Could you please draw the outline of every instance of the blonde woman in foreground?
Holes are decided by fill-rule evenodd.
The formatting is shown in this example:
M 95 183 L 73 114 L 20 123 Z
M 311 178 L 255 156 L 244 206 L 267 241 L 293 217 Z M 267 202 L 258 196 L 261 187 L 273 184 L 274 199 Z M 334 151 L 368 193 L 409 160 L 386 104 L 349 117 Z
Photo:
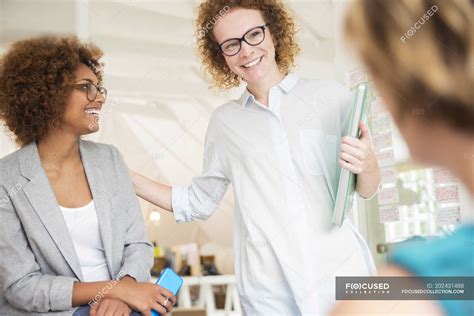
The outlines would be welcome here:
M 378 0 L 357 0 L 352 3 L 346 21 L 346 35 L 371 73 L 373 80 L 407 143 L 413 158 L 423 163 L 447 168 L 466 185 L 470 193 L 474 195 L 474 78 L 473 2 L 468 0 L 445 1 L 401 0 L 396 1 Z M 379 275 L 390 276 L 453 276 L 472 277 L 474 273 L 474 226 L 472 222 L 463 225 L 448 237 L 427 242 L 415 242 L 395 250 L 391 255 L 390 264 L 379 271 Z M 448 300 L 426 301 L 346 301 L 338 305 L 332 315 L 444 315 L 457 316 L 474 315 L 474 301 Z M 416 21 L 424 23 L 414 34 L 408 31 Z

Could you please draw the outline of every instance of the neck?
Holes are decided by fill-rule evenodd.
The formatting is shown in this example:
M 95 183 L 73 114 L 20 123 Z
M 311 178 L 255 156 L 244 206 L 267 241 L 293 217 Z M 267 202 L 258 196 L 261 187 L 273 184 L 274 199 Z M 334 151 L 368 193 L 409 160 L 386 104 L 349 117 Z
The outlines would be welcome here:
M 453 165 L 452 169 L 453 168 L 456 175 L 464 184 L 470 193 L 471 196 L 474 196 L 474 151 L 472 151 L 468 154 L 464 153 L 466 155 L 463 159 L 463 163 L 458 162 L 457 166 Z
M 258 102 L 268 107 L 268 97 L 270 89 L 274 86 L 281 82 L 285 77 L 285 75 L 279 71 L 278 67 L 275 65 L 270 74 L 261 80 L 255 83 L 248 83 L 247 88 L 252 94 Z
M 38 143 L 38 151 L 43 165 L 59 166 L 67 162 L 70 162 L 74 160 L 80 159 L 79 144 L 77 135 L 73 135 L 62 130 L 52 130 L 45 138 Z
M 442 164 L 454 174 L 466 187 L 470 193 L 471 196 L 474 196 L 474 142 L 471 136 L 457 132 L 453 132 L 449 134 L 447 132 L 447 136 L 442 142 L 446 146 L 443 146 L 442 152 L 439 153 L 439 157 L 443 160 Z

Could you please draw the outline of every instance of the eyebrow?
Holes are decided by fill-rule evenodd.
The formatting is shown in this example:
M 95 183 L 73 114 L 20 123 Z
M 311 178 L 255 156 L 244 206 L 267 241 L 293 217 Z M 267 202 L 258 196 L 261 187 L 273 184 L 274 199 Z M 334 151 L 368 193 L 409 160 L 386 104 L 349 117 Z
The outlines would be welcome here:
M 95 84 L 93 81 L 93 80 L 87 78 L 84 78 L 79 80 L 80 81 L 86 81 L 94 85 L 99 85 L 97 84 L 99 83 Z

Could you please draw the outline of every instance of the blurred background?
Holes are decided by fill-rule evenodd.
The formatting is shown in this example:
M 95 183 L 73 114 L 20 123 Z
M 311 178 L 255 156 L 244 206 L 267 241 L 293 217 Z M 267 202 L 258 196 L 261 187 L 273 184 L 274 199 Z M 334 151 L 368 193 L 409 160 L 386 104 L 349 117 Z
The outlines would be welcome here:
M 212 112 L 229 99 L 239 97 L 244 87 L 223 91 L 213 90 L 200 68 L 200 63 L 195 50 L 194 23 L 198 1 L 190 0 L 156 1 L 121 0 L 113 1 L 91 0 L 0 0 L 0 53 L 4 52 L 13 41 L 45 33 L 74 34 L 99 46 L 105 53 L 105 86 L 110 92 L 103 113 L 100 132 L 87 138 L 95 141 L 113 144 L 122 152 L 130 169 L 167 184 L 185 185 L 201 171 L 205 132 Z M 392 244 L 414 236 L 434 236 L 447 233 L 468 217 L 473 217 L 474 204 L 461 184 L 444 170 L 417 165 L 411 161 L 405 145 L 387 114 L 380 99 L 374 94 L 371 118 L 372 133 L 382 169 L 383 183 L 378 195 L 369 201 L 357 199 L 350 215 L 368 243 L 378 265 L 385 262 L 386 252 Z M 233 236 L 234 204 L 232 186 L 216 212 L 208 221 L 176 225 L 172 214 L 140 200 L 147 226 L 149 239 L 156 244 L 157 272 L 165 263 L 192 276 L 218 273 L 231 278 L 221 284 L 231 284 L 234 271 Z M 344 45 L 341 30 L 347 0 L 295 0 L 287 2 L 293 10 L 299 27 L 298 38 L 302 50 L 295 73 L 303 77 L 335 79 L 351 88 L 358 82 L 368 80 L 365 71 L 359 67 Z M 0 158 L 17 149 L 6 129 L 0 129 Z M 424 115 L 421 110 L 414 115 Z

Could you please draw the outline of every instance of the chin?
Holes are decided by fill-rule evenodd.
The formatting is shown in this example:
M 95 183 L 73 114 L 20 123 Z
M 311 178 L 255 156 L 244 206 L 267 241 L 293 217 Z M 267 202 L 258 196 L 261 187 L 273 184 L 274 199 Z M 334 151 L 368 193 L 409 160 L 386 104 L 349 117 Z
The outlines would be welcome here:
M 85 134 L 90 134 L 98 132 L 100 129 L 100 127 L 97 122 L 91 122 L 87 127 L 83 129 L 83 133 L 81 134 L 87 135 Z
M 260 72 L 253 74 L 249 76 L 243 77 L 244 81 L 248 84 L 256 84 L 262 81 L 264 77 L 264 75 Z

